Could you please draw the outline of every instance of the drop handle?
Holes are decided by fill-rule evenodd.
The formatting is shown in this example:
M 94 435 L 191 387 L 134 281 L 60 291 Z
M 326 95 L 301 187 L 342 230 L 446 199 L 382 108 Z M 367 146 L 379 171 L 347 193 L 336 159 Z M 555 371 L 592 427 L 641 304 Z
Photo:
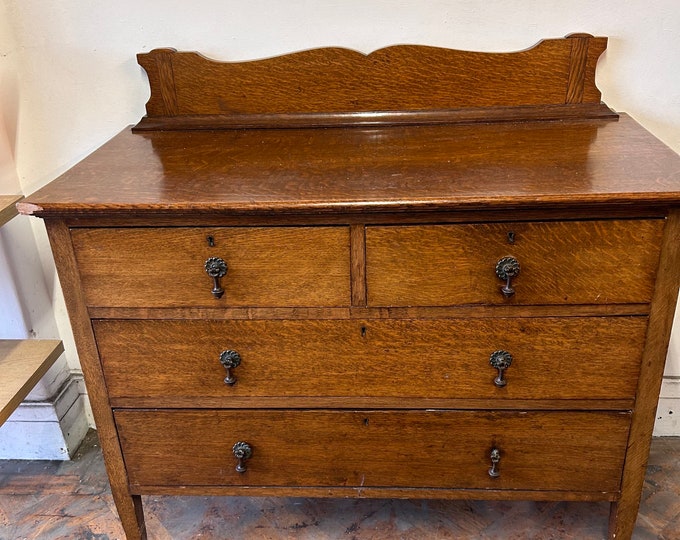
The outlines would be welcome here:
M 491 461 L 491 466 L 488 470 L 488 473 L 491 478 L 496 478 L 500 477 L 499 464 L 501 456 L 500 452 L 497 448 L 493 448 L 489 456 Z
M 211 292 L 214 297 L 218 299 L 222 297 L 224 293 L 224 289 L 221 287 L 220 278 L 224 277 L 227 273 L 228 267 L 226 262 L 222 259 L 218 257 L 211 257 L 206 260 L 204 265 L 206 273 L 213 279 L 213 287 Z
M 497 263 L 495 270 L 497 277 L 502 280 L 505 280 L 505 285 L 501 289 L 502 294 L 507 298 L 509 298 L 515 294 L 515 290 L 512 286 L 512 279 L 518 276 L 520 272 L 520 265 L 518 260 L 511 256 L 501 258 Z
M 236 382 L 236 378 L 232 371 L 241 364 L 241 358 L 239 353 L 234 350 L 224 350 L 220 355 L 219 361 L 226 370 L 226 376 L 224 379 L 224 383 L 232 387 Z
M 240 473 L 245 473 L 247 469 L 245 461 L 252 457 L 252 453 L 253 453 L 251 445 L 246 442 L 239 441 L 235 443 L 232 449 L 233 455 L 238 461 L 235 470 Z
M 513 356 L 510 352 L 503 350 L 497 350 L 490 355 L 489 362 L 491 366 L 498 370 L 498 374 L 493 381 L 496 386 L 500 388 L 505 387 L 508 381 L 504 378 L 505 372 L 511 365 L 513 360 Z

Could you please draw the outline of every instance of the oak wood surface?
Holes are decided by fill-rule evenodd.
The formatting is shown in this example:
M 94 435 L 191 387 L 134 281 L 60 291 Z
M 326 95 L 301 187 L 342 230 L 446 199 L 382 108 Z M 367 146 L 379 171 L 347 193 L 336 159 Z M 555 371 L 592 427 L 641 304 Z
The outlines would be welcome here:
M 185 228 L 73 229 L 72 237 L 87 305 L 121 307 L 182 307 L 287 306 L 350 306 L 350 290 L 349 228 L 345 227 L 278 228 Z M 207 275 L 204 265 L 209 256 L 222 258 L 228 266 L 227 273 L 219 282 L 225 292 L 220 299 L 212 296 L 213 279 Z M 209 246 L 208 236 L 212 237 L 214 246 Z
M 659 254 L 663 220 L 544 222 L 494 224 L 368 227 L 366 231 L 366 269 L 369 306 L 438 306 L 468 304 L 588 304 L 643 303 L 651 299 Z M 497 262 L 506 255 L 514 257 L 520 262 L 520 273 L 511 281 L 516 294 L 507 299 L 499 290 L 506 282 L 497 277 L 495 270 Z
M 365 240 L 365 226 L 358 224 L 354 224 L 350 226 L 350 249 L 352 297 L 352 306 L 366 307 L 366 263 Z
M 359 122 L 373 113 L 373 122 L 390 121 L 381 115 L 395 112 L 430 113 L 425 120 L 440 111 L 482 109 L 488 119 L 497 108 L 576 104 L 600 105 L 600 93 L 595 84 L 595 68 L 599 57 L 606 48 L 607 38 L 579 34 L 562 39 L 543 40 L 527 50 L 510 53 L 473 52 L 414 45 L 403 45 L 384 48 L 366 55 L 352 50 L 337 48 L 314 49 L 255 61 L 237 62 L 218 62 L 191 52 L 179 52 L 173 49 L 157 49 L 137 56 L 148 75 L 152 94 L 147 105 L 147 116 L 166 128 L 178 125 L 172 120 L 204 117 L 204 124 L 218 126 L 234 117 L 265 115 L 281 126 L 301 115 L 316 115 L 319 125 L 332 121 L 334 114 L 356 115 Z M 331 115 L 326 121 L 319 114 Z
M 132 132 L 180 130 L 250 129 L 282 129 L 305 128 L 350 127 L 372 127 L 418 125 L 465 124 L 477 122 L 514 122 L 582 119 L 616 119 L 619 115 L 602 103 L 568 103 L 563 105 L 540 105 L 480 108 L 469 108 L 446 110 L 423 110 L 415 111 L 306 113 L 238 114 L 164 116 L 144 117 L 132 128 Z
M 384 410 L 427 410 L 431 409 L 478 410 L 590 411 L 624 411 L 633 410 L 635 398 L 613 399 L 525 399 L 500 400 L 493 398 L 442 398 L 360 397 L 347 396 L 333 397 L 319 395 L 312 397 L 297 397 L 293 399 L 287 396 L 265 397 L 230 397 L 227 401 L 224 397 L 204 396 L 200 399 L 200 408 L 240 409 L 256 406 L 262 409 L 351 409 L 368 408 Z M 155 408 L 162 402 L 164 408 L 172 409 L 183 408 L 195 408 L 198 402 L 195 397 L 179 396 L 165 397 L 161 399 L 155 396 L 141 397 L 110 397 L 112 407 L 124 409 Z
M 247 321 L 93 321 L 109 395 L 113 398 L 157 398 L 156 406 L 167 406 L 165 399 L 193 398 L 195 407 L 204 407 L 204 398 L 222 398 L 222 406 L 230 407 L 232 398 L 253 397 L 251 406 L 259 406 L 257 397 L 288 397 L 289 407 L 295 407 L 297 397 L 344 397 L 349 408 L 353 397 L 450 398 L 502 400 L 611 399 L 633 399 L 647 325 L 645 317 L 600 318 L 384 320 L 318 321 L 313 320 Z M 508 385 L 500 389 L 492 382 L 498 373 L 489 363 L 490 354 L 502 348 L 513 355 L 512 365 L 504 372 Z M 223 350 L 237 350 L 242 364 L 232 371 L 237 381 L 232 387 L 224 384 L 225 371 L 218 360 Z
M 289 308 L 138 308 L 92 307 L 87 310 L 92 319 L 181 319 L 185 320 L 206 319 L 220 320 L 295 319 L 432 319 L 467 317 L 522 317 L 527 318 L 546 317 L 616 316 L 639 315 L 647 315 L 649 311 L 649 304 L 604 304 L 602 305 L 550 305 L 532 306 L 510 305 L 474 305 L 435 307 L 390 307 L 312 308 L 303 307 Z
M 581 120 L 555 122 L 395 127 L 364 129 L 232 130 L 200 132 L 154 132 L 135 135 L 126 130 L 59 178 L 19 204 L 22 213 L 73 217 L 92 215 L 133 217 L 143 212 L 146 216 L 180 215 L 190 211 L 197 220 L 204 214 L 323 214 L 491 209 L 548 208 L 667 204 L 680 199 L 680 173 L 674 153 L 628 117 L 622 116 L 619 121 Z
M 62 342 L 58 340 L 0 340 L 0 426 L 4 423 L 36 384 L 64 351 Z
M 662 254 L 649 319 L 649 329 L 643 354 L 634 410 L 622 483 L 622 492 L 620 500 L 612 506 L 610 517 L 610 539 L 627 539 L 632 535 L 638 511 L 649 451 L 657 404 L 677 301 L 680 283 L 680 212 L 676 207 L 669 215 L 665 229 L 662 245 Z
M 132 485 L 221 485 L 278 486 L 427 487 L 611 491 L 618 488 L 630 417 L 628 413 L 606 413 L 413 411 L 268 411 L 245 409 L 238 411 L 148 411 L 116 411 L 115 415 Z M 254 450 L 245 473 L 235 472 L 236 461 L 230 450 L 236 441 L 246 441 Z M 500 478 L 491 478 L 487 472 L 491 465 L 489 454 L 494 447 L 501 451 Z
M 16 203 L 17 203 L 23 199 L 23 195 L 0 195 L 0 226 L 4 225 L 4 224 L 17 215 Z
M 130 493 L 126 471 L 98 354 L 95 340 L 87 311 L 74 252 L 68 228 L 62 221 L 46 220 L 45 224 L 60 281 L 65 293 L 64 297 L 72 328 L 81 366 L 87 383 L 88 395 L 97 429 L 115 504 L 128 540 L 146 540 L 146 530 L 143 515 L 140 511 L 140 499 Z
M 554 221 L 559 216 L 559 220 L 622 219 L 665 219 L 670 205 L 666 203 L 660 206 L 634 205 L 630 207 L 613 204 L 593 205 L 578 205 L 574 207 L 533 207 L 520 210 L 488 207 L 484 209 L 463 209 L 439 211 L 422 207 L 418 211 L 374 212 L 339 214 L 319 213 L 315 214 L 261 213 L 244 214 L 239 212 L 205 213 L 194 214 L 181 212 L 160 214 L 152 213 L 155 227 L 175 227 L 278 226 L 359 225 L 363 226 L 388 223 L 395 224 L 470 223 L 495 222 L 515 222 L 520 218 L 526 221 Z M 80 228 L 105 227 L 145 227 L 149 225 L 148 217 L 144 218 L 144 213 L 131 213 L 125 214 L 96 214 L 63 216 L 63 220 L 69 227 Z
M 139 494 L 157 496 L 162 495 L 179 496 L 184 495 L 217 496 L 274 497 L 345 498 L 409 499 L 421 499 L 483 501 L 507 501 L 509 494 L 508 490 L 480 489 L 412 488 L 378 487 L 301 487 L 289 486 L 283 487 L 269 486 L 265 487 L 251 486 L 167 486 L 145 485 L 143 486 L 131 486 L 132 491 Z M 619 498 L 619 492 L 596 491 L 581 492 L 577 491 L 541 490 L 512 490 L 512 498 L 517 501 L 547 501 L 613 501 Z M 560 518 L 564 512 L 560 512 Z

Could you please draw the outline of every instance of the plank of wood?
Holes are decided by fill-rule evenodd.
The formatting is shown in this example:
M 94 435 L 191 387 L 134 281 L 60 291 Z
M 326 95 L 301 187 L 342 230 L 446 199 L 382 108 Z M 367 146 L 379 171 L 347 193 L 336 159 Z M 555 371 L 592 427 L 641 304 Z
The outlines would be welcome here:
M 0 425 L 4 423 L 30 391 L 64 351 L 62 342 L 58 340 L 0 340 Z
M 23 199 L 23 195 L 0 195 L 0 226 L 4 225 L 8 221 L 18 214 L 15 204 Z
M 309 125 L 332 125 L 341 122 L 362 123 L 368 113 L 373 123 L 386 124 L 405 114 L 426 121 L 450 120 L 451 115 L 439 115 L 441 111 L 459 111 L 482 110 L 482 118 L 506 117 L 509 111 L 503 109 L 586 104 L 594 108 L 601 105 L 601 94 L 595 84 L 595 71 L 598 59 L 606 49 L 608 38 L 574 33 L 564 39 L 546 39 L 528 49 L 511 53 L 474 52 L 414 45 L 400 45 L 384 48 L 366 55 L 352 50 L 334 47 L 309 50 L 255 61 L 223 62 L 209 59 L 199 54 L 166 48 L 138 54 L 138 61 L 148 75 L 152 95 L 147 104 L 147 115 L 156 125 L 185 126 L 184 119 L 216 127 L 252 122 L 257 125 L 259 116 L 265 125 L 273 121 L 274 125 L 300 125 L 301 120 Z M 384 113 L 398 112 L 384 119 Z

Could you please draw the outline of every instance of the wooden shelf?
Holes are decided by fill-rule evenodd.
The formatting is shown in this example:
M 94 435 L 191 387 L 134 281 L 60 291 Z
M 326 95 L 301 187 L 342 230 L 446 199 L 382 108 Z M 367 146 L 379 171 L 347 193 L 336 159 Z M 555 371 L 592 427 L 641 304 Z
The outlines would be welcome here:
M 62 342 L 58 340 L 0 340 L 0 426 L 4 423 L 36 384 L 64 351 Z M 0 195 L 0 227 L 6 223 L 18 214 L 15 204 L 23 199 L 23 195 Z
M 0 227 L 6 223 L 15 216 L 17 215 L 15 204 L 23 199 L 23 195 L 0 195 Z
M 2 425 L 28 394 L 31 390 L 64 351 L 62 342 L 58 340 L 0 340 L 0 412 L 0 425 Z

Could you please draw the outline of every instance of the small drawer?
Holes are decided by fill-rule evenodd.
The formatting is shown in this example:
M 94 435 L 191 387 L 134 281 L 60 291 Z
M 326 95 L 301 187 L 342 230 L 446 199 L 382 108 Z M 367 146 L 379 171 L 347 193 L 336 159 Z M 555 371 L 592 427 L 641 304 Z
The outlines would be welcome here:
M 621 220 L 616 221 L 544 222 L 414 226 L 373 226 L 366 229 L 367 290 L 369 306 L 441 306 L 467 304 L 583 304 L 646 303 L 651 301 L 664 220 Z
M 618 492 L 629 427 L 630 413 L 582 412 L 509 412 L 489 413 L 469 411 L 394 411 L 258 410 L 246 409 L 235 411 L 211 410 L 116 410 L 115 417 L 131 486 L 272 486 L 459 488 L 489 489 L 554 490 L 590 492 Z M 240 441 L 241 457 L 240 463 L 233 453 L 234 445 Z
M 237 228 L 121 228 L 73 229 L 71 233 L 87 305 L 109 307 L 222 307 L 261 306 L 265 307 L 322 306 L 348 306 L 350 301 L 349 231 L 347 227 L 267 227 Z M 209 275 L 205 265 L 211 259 L 216 276 Z
M 153 399 L 156 406 L 230 406 L 234 397 L 342 398 L 345 404 L 351 398 L 409 398 L 520 399 L 632 399 L 635 393 L 647 323 L 646 317 L 586 317 L 582 318 L 498 318 L 403 320 L 267 320 L 187 321 L 163 320 L 97 320 L 93 322 L 108 390 L 112 398 Z

